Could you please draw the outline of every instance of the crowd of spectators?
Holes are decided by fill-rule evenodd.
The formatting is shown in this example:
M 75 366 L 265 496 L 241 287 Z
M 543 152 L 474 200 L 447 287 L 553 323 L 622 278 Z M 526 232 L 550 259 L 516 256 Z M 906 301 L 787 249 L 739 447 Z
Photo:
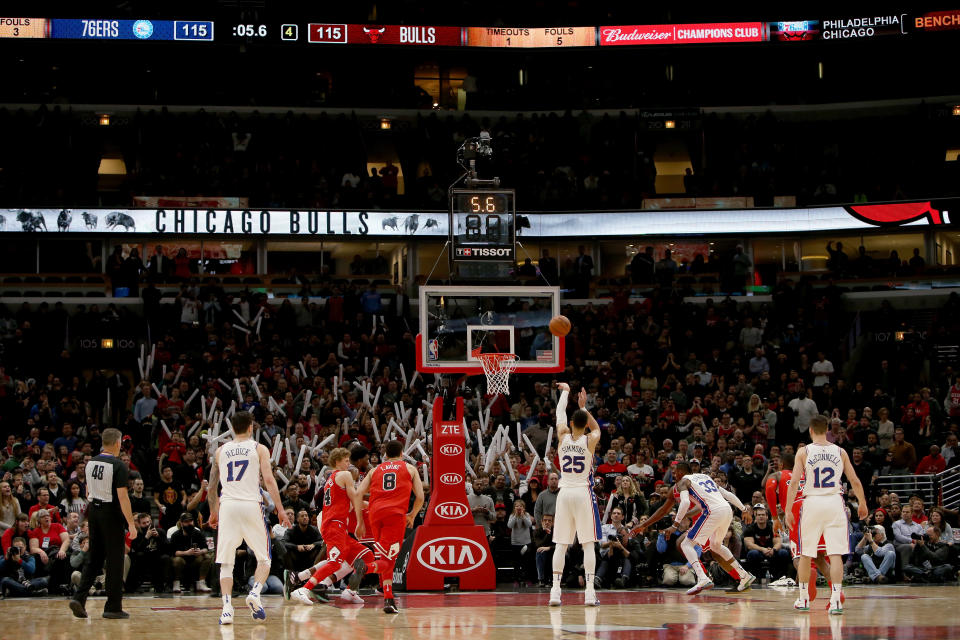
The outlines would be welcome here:
M 287 442 L 276 463 L 285 507 L 292 512 L 293 529 L 273 528 L 275 590 L 284 568 L 303 570 L 323 555 L 323 541 L 315 525 L 329 448 L 347 446 L 358 474 L 376 464 L 397 404 L 415 408 L 438 397 L 433 377 L 404 378 L 415 370 L 414 321 L 404 313 L 389 313 L 390 301 L 374 307 L 364 291 L 323 285 L 314 293 L 326 302 L 276 302 L 254 292 L 233 299 L 210 282 L 186 286 L 177 300 L 151 307 L 144 376 L 134 355 L 116 369 L 99 369 L 80 352 L 38 357 L 40 343 L 59 343 L 75 318 L 50 324 L 27 306 L 12 316 L 16 331 L 5 341 L 0 376 L 0 428 L 5 439 L 0 490 L 4 592 L 16 595 L 66 591 L 85 560 L 85 463 L 100 450 L 100 431 L 106 424 L 123 430 L 122 459 L 131 469 L 131 494 L 140 534 L 127 548 L 126 587 L 203 593 L 211 588 L 213 536 L 207 525 L 208 441 L 230 408 L 253 411 L 261 443 Z M 960 381 L 950 365 L 891 350 L 877 365 L 850 380 L 843 371 L 855 371 L 839 347 L 848 325 L 840 296 L 784 284 L 767 305 L 726 299 L 697 306 L 657 288 L 640 303 L 617 297 L 608 306 L 564 306 L 574 329 L 567 338 L 567 366 L 560 375 L 514 375 L 509 397 L 485 395 L 480 377 L 459 391 L 466 399 L 468 431 L 490 445 L 498 425 L 519 423 L 533 446 L 542 453 L 555 418 L 554 378 L 587 389 L 587 406 L 602 427 L 594 490 L 604 518 L 597 583 L 605 587 L 690 583 L 691 573 L 675 544 L 680 532 L 664 537 L 670 518 L 635 536 L 630 530 L 661 504 L 672 483 L 671 464 L 683 459 L 754 507 L 755 521 L 747 526 L 734 521 L 727 546 L 758 573 L 775 579 L 792 573 L 785 542 L 772 528 L 775 513 L 766 502 L 763 478 L 779 469 L 780 458 L 805 442 L 811 416 L 824 413 L 832 422 L 827 438 L 848 451 L 869 495 L 870 520 L 852 523 L 849 579 L 923 581 L 954 579 L 956 513 L 925 502 L 921 495 L 897 495 L 876 484 L 876 477 L 940 472 L 960 466 Z M 467 493 L 475 521 L 487 530 L 495 560 L 517 584 L 548 581 L 558 477 L 553 453 L 534 467 L 530 448 L 513 442 L 503 451 L 513 459 L 487 466 L 473 435 L 471 462 L 477 475 Z M 582 550 L 572 546 L 564 581 L 583 585 Z M 333 435 L 327 446 L 306 456 L 294 470 L 298 450 Z M 237 562 L 237 584 L 246 584 L 252 574 L 252 562 Z M 372 393 L 366 400 L 353 381 L 370 382 Z M 491 418 L 481 425 L 475 393 Z M 721 583 L 724 575 L 707 556 L 704 560 Z
M 657 194 L 657 151 L 664 136 L 635 112 L 598 115 L 574 112 L 475 118 L 468 114 L 429 113 L 401 122 L 385 135 L 374 121 L 352 114 L 261 113 L 149 110 L 118 118 L 107 128 L 98 126 L 94 115 L 46 105 L 31 111 L 0 109 L 0 123 L 12 138 L 0 153 L 0 199 L 16 206 L 129 206 L 131 195 L 245 196 L 253 207 L 331 208 L 336 207 L 446 209 L 447 188 L 459 175 L 454 154 L 463 139 L 490 132 L 495 152 L 492 166 L 483 168 L 517 191 L 522 209 L 639 209 L 644 199 L 659 195 L 750 196 L 757 206 L 772 206 L 774 196 L 796 196 L 799 205 L 952 196 L 951 181 L 944 179 L 942 150 L 929 149 L 914 136 L 893 136 L 900 148 L 874 140 L 875 120 L 835 123 L 828 120 L 788 121 L 769 113 L 742 117 L 712 113 L 695 118 L 696 127 L 671 134 L 688 152 L 693 164 L 680 193 Z M 99 191 L 97 170 L 102 153 L 122 154 L 128 173 L 119 190 Z M 883 128 L 915 131 L 912 118 L 884 118 Z M 396 158 L 399 163 L 370 169 L 367 164 Z M 392 146 L 395 154 L 368 151 Z

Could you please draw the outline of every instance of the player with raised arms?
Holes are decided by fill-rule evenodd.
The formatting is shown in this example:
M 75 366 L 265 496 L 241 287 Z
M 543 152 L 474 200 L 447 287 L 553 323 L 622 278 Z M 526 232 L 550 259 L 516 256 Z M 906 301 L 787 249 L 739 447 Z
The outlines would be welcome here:
M 220 582 L 223 604 L 219 622 L 223 625 L 233 624 L 234 610 L 231 600 L 236 549 L 245 541 L 249 550 L 257 559 L 253 586 L 245 600 L 255 620 L 264 620 L 266 616 L 260 597 L 262 588 L 268 577 L 271 565 L 271 544 L 269 527 L 264 514 L 260 484 L 262 480 L 274 504 L 281 525 L 290 529 L 291 525 L 282 505 L 277 484 L 271 472 L 270 454 L 266 447 L 253 441 L 251 436 L 253 419 L 249 412 L 239 411 L 232 418 L 233 440 L 220 446 L 214 455 L 209 479 L 208 498 L 210 512 L 209 525 L 218 530 L 216 562 L 220 564 Z M 223 488 L 218 496 L 218 484 Z
M 601 537 L 601 523 L 595 495 L 593 489 L 593 466 L 594 452 L 601 435 L 599 425 L 590 413 L 584 409 L 586 401 L 586 390 L 581 388 L 578 398 L 579 408 L 572 416 L 572 428 L 568 427 L 566 409 L 570 387 L 565 383 L 558 383 L 561 395 L 556 408 L 558 441 L 558 452 L 561 474 L 556 504 L 553 535 L 555 550 L 553 557 L 553 582 L 549 603 L 553 607 L 561 604 L 561 579 L 564 567 L 567 547 L 573 544 L 575 536 L 579 541 L 583 550 L 586 587 L 584 603 L 588 606 L 597 606 L 599 602 L 595 593 L 594 580 L 596 560 L 594 545 Z
M 420 477 L 415 466 L 402 460 L 403 444 L 396 440 L 391 440 L 385 444 L 386 460 L 365 476 L 358 489 L 358 493 L 362 496 L 369 492 L 369 517 L 375 549 L 381 556 L 378 565 L 385 600 L 384 612 L 393 614 L 400 613 L 395 603 L 392 587 L 394 564 L 403 542 L 406 529 L 411 528 L 424 502 L 424 492 Z M 414 503 L 408 514 L 411 489 L 415 497 Z
M 846 451 L 826 440 L 827 420 L 818 414 L 810 420 L 810 434 L 812 442 L 797 453 L 788 491 L 786 521 L 788 528 L 797 527 L 801 559 L 797 569 L 800 594 L 793 607 L 802 611 L 809 611 L 808 587 L 811 571 L 810 563 L 803 561 L 803 557 L 817 558 L 820 538 L 824 540 L 830 563 L 831 594 L 829 612 L 835 614 L 843 614 L 842 582 L 843 576 L 842 555 L 850 553 L 849 534 L 849 520 L 840 482 L 841 475 L 845 474 L 859 503 L 858 515 L 861 520 L 866 518 L 868 511 L 862 484 L 857 477 Z M 798 523 L 792 510 L 797 496 L 801 479 L 804 479 L 803 502 Z
M 739 583 L 736 591 L 746 591 L 756 578 L 744 569 L 728 548 L 722 544 L 733 518 L 731 503 L 743 512 L 745 522 L 750 520 L 750 509 L 742 504 L 736 495 L 720 487 L 706 474 L 691 474 L 689 463 L 679 462 L 671 468 L 676 481 L 672 493 L 658 510 L 634 528 L 633 532 L 639 533 L 662 518 L 678 503 L 678 508 L 672 525 L 662 533 L 667 537 L 677 530 L 684 517 L 692 510 L 700 513 L 681 541 L 680 549 L 695 572 L 698 582 L 687 591 L 687 595 L 695 595 L 714 586 L 700 561 L 695 547 L 699 545 L 703 551 L 710 551 L 720 564 Z

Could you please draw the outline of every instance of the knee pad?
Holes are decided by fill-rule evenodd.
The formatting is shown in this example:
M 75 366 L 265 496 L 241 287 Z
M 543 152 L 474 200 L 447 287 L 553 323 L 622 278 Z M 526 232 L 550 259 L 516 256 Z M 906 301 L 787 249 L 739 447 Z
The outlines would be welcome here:
M 234 564 L 227 564 L 223 563 L 225 564 L 221 564 L 220 571 L 220 579 L 233 579 L 233 574 Z

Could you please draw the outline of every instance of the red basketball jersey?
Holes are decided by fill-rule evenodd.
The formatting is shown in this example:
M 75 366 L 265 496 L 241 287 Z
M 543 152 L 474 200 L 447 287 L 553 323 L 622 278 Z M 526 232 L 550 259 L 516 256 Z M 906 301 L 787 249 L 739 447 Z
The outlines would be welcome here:
M 345 489 L 337 484 L 335 480 L 338 473 L 345 473 L 349 474 L 349 471 L 342 471 L 334 470 L 325 482 L 323 492 L 323 498 L 322 521 L 325 523 L 334 521 L 338 521 L 346 525 L 348 521 L 348 515 L 351 504 L 349 498 Z M 351 475 L 350 482 L 354 481 Z
M 406 514 L 413 483 L 405 461 L 387 461 L 380 464 L 374 471 L 370 486 L 370 505 L 369 509 L 371 521 L 386 515 L 397 514 Z

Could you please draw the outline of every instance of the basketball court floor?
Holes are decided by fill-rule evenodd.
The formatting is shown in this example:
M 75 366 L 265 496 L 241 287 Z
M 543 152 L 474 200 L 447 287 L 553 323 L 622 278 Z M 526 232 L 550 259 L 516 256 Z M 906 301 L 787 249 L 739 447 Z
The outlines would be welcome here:
M 387 617 L 381 610 L 382 598 L 368 597 L 366 606 L 323 604 L 308 607 L 285 602 L 279 597 L 264 597 L 268 620 L 257 624 L 237 608 L 237 623 L 230 627 L 219 627 L 220 598 L 184 596 L 124 598 L 124 608 L 132 615 L 128 621 L 103 620 L 100 616 L 104 599 L 92 597 L 88 604 L 88 620 L 73 619 L 64 599 L 10 599 L 0 602 L 0 638 L 29 638 L 33 640 L 173 640 L 326 640 L 423 640 L 465 638 L 471 640 L 497 639 L 550 640 L 598 639 L 603 640 L 643 640 L 826 639 L 835 640 L 960 638 L 960 618 L 957 614 L 958 587 L 852 587 L 847 590 L 847 607 L 844 616 L 829 616 L 825 610 L 826 600 L 818 598 L 812 612 L 800 614 L 791 608 L 797 590 L 756 589 L 739 596 L 717 591 L 690 598 L 678 590 L 600 591 L 601 607 L 588 609 L 582 605 L 582 593 L 567 593 L 563 608 L 549 608 L 547 592 L 505 592 L 397 595 L 401 614 Z

